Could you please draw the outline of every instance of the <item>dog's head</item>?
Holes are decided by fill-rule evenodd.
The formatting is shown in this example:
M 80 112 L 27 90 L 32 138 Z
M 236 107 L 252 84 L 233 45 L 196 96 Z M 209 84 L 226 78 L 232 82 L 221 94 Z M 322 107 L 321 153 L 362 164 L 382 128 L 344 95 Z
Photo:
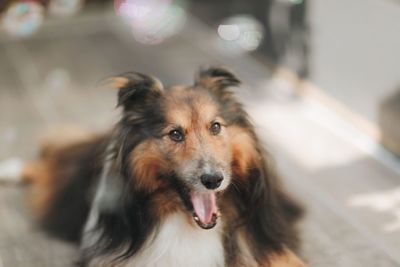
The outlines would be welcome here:
M 136 188 L 148 192 L 158 192 L 167 188 L 174 188 L 185 210 L 192 213 L 194 219 L 201 228 L 208 229 L 214 227 L 219 213 L 218 198 L 230 185 L 245 177 L 260 156 L 252 128 L 242 107 L 235 99 L 229 88 L 240 84 L 239 80 L 229 71 L 223 68 L 209 68 L 199 72 L 192 86 L 175 86 L 164 89 L 161 82 L 152 77 L 136 73 L 129 73 L 114 78 L 114 86 L 119 89 L 118 103 L 123 109 L 123 115 L 119 127 L 121 144 L 119 149 L 125 170 L 125 176 L 131 177 Z

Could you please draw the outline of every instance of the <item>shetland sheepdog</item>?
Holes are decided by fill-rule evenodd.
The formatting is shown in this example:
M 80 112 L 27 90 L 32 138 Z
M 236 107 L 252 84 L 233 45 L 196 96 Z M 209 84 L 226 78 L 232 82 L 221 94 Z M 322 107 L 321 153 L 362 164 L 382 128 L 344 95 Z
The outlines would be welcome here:
M 111 85 L 118 90 L 118 105 L 122 110 L 120 119 L 110 131 L 104 134 L 86 136 L 72 142 L 52 141 L 44 146 L 39 159 L 26 165 L 24 171 L 25 179 L 32 181 L 33 201 L 41 223 L 48 231 L 62 238 L 79 242 L 80 250 L 79 267 L 151 267 L 209 267 L 306 266 L 296 254 L 298 243 L 296 224 L 303 211 L 284 191 L 270 163 L 270 157 L 262 148 L 247 114 L 235 97 L 231 89 L 240 85 L 239 79 L 227 69 L 218 67 L 199 70 L 193 85 L 164 88 L 159 79 L 139 73 L 127 73 L 113 78 Z

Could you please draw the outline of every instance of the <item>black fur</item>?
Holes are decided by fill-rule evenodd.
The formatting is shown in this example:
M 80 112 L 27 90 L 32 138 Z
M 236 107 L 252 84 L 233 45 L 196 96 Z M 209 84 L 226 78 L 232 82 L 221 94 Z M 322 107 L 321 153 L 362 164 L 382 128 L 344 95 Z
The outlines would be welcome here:
M 104 137 L 99 137 L 89 142 L 85 142 L 64 148 L 57 152 L 56 156 L 53 155 L 51 160 L 55 170 L 54 174 L 57 180 L 55 183 L 55 193 L 47 212 L 41 221 L 42 226 L 52 234 L 68 241 L 75 242 L 79 242 L 82 229 L 87 217 L 90 207 L 90 190 L 100 173 L 102 166 L 102 152 L 106 145 Z
M 115 259 L 116 261 L 128 258 L 137 252 L 146 240 L 154 228 L 158 225 L 158 220 L 151 215 L 150 208 L 150 202 L 153 193 L 146 192 L 137 188 L 135 184 L 135 179 L 129 167 L 129 157 L 132 150 L 140 143 L 150 138 L 159 138 L 161 128 L 164 124 L 164 119 L 162 115 L 161 106 L 158 100 L 160 95 L 159 88 L 154 88 L 155 82 L 151 77 L 136 73 L 123 76 L 129 77 L 130 81 L 126 86 L 120 89 L 119 93 L 118 104 L 124 106 L 124 111 L 121 119 L 116 128 L 116 145 L 113 152 L 115 155 L 113 159 L 116 166 L 116 173 L 111 173 L 115 178 L 123 180 L 123 190 L 119 206 L 111 212 L 103 213 L 100 214 L 97 226 L 92 230 L 101 232 L 100 240 L 95 246 L 84 251 L 84 258 L 89 259 L 98 255 L 103 255 L 119 249 L 121 252 Z
M 219 90 L 234 86 L 238 86 L 241 83 L 239 79 L 231 72 L 228 69 L 220 67 L 211 67 L 209 68 L 200 69 L 199 73 L 196 79 L 195 85 L 197 86 L 201 85 L 210 87 L 211 83 L 212 84 L 211 88 L 208 89 L 214 89 Z M 212 79 L 212 81 L 206 81 L 209 80 Z
M 118 96 L 118 106 L 123 106 L 125 110 L 144 112 L 143 108 L 145 108 L 159 97 L 161 93 L 162 88 L 158 88 L 158 82 L 154 78 L 140 73 L 130 72 L 118 76 L 121 78 L 126 78 L 129 82 L 119 89 Z
M 248 174 L 246 187 L 229 187 L 232 192 L 235 196 L 231 198 L 236 201 L 235 205 L 239 211 L 239 221 L 236 228 L 245 227 L 249 234 L 249 238 L 253 243 L 252 248 L 255 254 L 256 259 L 260 262 L 266 258 L 268 252 L 273 251 L 281 251 L 284 245 L 294 249 L 298 248 L 298 241 L 294 226 L 303 213 L 302 208 L 284 193 L 281 189 L 272 166 L 265 158 L 266 154 L 261 147 L 257 147 L 260 158 L 259 162 L 249 170 Z M 209 83 L 200 84 L 214 87 L 212 91 L 220 107 L 220 113 L 229 126 L 236 125 L 247 129 L 258 145 L 259 143 L 256 134 L 246 112 L 244 111 L 243 107 L 235 98 L 233 94 L 229 89 L 230 86 L 239 84 L 239 80 L 230 72 L 226 69 L 211 68 L 211 69 L 201 71 L 200 76 L 203 81 L 208 78 L 212 79 L 218 77 L 214 85 Z M 230 244 L 231 249 L 235 250 L 235 245 Z M 242 217 L 245 221 L 241 221 Z
M 152 196 L 144 192 L 127 190 L 124 194 L 121 205 L 120 207 L 112 212 L 106 213 L 105 212 L 101 213 L 95 230 L 99 230 L 101 234 L 101 238 L 97 244 L 83 252 L 84 253 L 83 257 L 88 261 L 93 257 L 101 255 L 106 255 L 110 252 L 117 251 L 121 251 L 114 260 L 116 261 L 128 258 L 137 252 L 146 240 L 151 232 L 158 223 L 157 218 L 155 218 L 150 214 L 149 203 Z
M 104 162 L 107 145 L 111 142 L 116 142 L 112 152 L 113 175 L 117 179 L 121 179 L 124 188 L 118 205 L 113 211 L 101 212 L 95 231 L 101 234 L 99 242 L 84 251 L 81 266 L 86 266 L 90 259 L 96 256 L 118 251 L 115 260 L 122 260 L 131 257 L 140 249 L 154 229 L 158 227 L 160 220 L 152 215 L 150 206 L 153 192 L 145 192 L 137 187 L 129 166 L 129 157 L 132 150 L 143 141 L 150 138 L 160 138 L 162 129 L 165 123 L 162 99 L 162 90 L 154 79 L 148 76 L 136 73 L 129 73 L 121 76 L 130 79 L 119 91 L 118 105 L 123 107 L 122 118 L 115 128 L 114 133 L 87 144 L 81 144 L 75 153 L 66 153 L 66 157 L 71 157 L 71 161 L 63 165 L 72 168 L 63 175 L 71 177 L 61 177 L 56 179 L 66 180 L 60 189 L 45 224 L 53 232 L 62 232 L 66 238 L 76 240 L 80 235 L 90 207 L 90 191 L 100 174 L 101 166 Z M 231 222 L 224 240 L 225 251 L 227 264 L 233 263 L 237 260 L 239 249 L 237 242 L 237 229 L 244 229 L 256 260 L 262 263 L 271 251 L 281 251 L 284 246 L 296 247 L 297 241 L 294 224 L 301 215 L 301 208 L 282 192 L 272 169 L 268 164 L 265 153 L 258 146 L 259 160 L 249 171 L 245 180 L 249 182 L 244 186 L 230 186 L 225 194 L 233 200 L 238 214 L 237 221 Z M 247 129 L 257 143 L 257 137 L 245 111 L 242 106 L 234 97 L 228 86 L 235 86 L 240 83 L 234 74 L 225 69 L 213 68 L 200 72 L 193 90 L 208 90 L 220 106 L 220 113 L 229 126 L 236 125 Z M 159 178 L 167 181 L 177 190 L 188 209 L 192 208 L 185 189 L 173 173 L 162 174 Z M 65 228 L 69 224 L 70 228 Z

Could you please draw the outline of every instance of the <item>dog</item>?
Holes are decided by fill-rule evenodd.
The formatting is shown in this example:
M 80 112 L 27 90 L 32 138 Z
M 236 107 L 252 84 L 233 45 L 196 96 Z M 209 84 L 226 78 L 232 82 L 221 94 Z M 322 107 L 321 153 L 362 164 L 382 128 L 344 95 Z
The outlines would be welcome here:
M 44 146 L 38 159 L 25 165 L 23 176 L 32 183 L 33 204 L 43 227 L 50 232 L 64 239 L 78 242 L 80 247 L 80 260 L 78 265 L 82 267 L 146 267 L 150 266 L 177 267 L 233 267 L 286 266 L 298 267 L 306 265 L 296 254 L 299 242 L 295 224 L 302 215 L 302 209 L 283 189 L 271 163 L 270 157 L 263 149 L 247 114 L 231 89 L 240 85 L 239 79 L 227 68 L 211 67 L 199 71 L 193 85 L 164 88 L 159 79 L 139 73 L 126 73 L 111 79 L 111 85 L 118 90 L 118 105 L 121 109 L 121 118 L 109 132 L 102 134 L 79 134 L 79 138 L 65 141 L 59 134 Z

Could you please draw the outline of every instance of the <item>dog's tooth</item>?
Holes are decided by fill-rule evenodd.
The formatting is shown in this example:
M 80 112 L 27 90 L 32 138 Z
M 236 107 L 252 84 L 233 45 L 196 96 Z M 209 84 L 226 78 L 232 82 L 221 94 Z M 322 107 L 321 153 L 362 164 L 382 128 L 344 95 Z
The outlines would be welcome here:
M 194 220 L 197 221 L 199 221 L 199 218 L 196 216 L 194 216 Z

